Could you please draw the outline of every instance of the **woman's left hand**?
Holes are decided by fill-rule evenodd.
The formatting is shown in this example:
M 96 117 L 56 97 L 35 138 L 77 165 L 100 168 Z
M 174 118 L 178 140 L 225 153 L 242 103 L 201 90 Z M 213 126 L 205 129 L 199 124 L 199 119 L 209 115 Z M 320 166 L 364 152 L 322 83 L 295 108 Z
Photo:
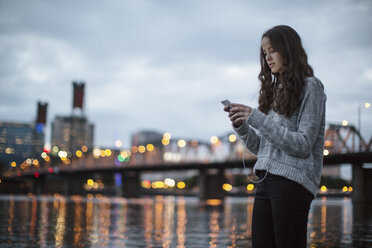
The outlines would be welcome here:
M 246 105 L 233 103 L 232 105 L 233 107 L 228 111 L 229 113 L 229 117 L 235 127 L 237 127 L 241 126 L 243 122 L 245 122 L 248 118 L 252 110 L 252 108 Z

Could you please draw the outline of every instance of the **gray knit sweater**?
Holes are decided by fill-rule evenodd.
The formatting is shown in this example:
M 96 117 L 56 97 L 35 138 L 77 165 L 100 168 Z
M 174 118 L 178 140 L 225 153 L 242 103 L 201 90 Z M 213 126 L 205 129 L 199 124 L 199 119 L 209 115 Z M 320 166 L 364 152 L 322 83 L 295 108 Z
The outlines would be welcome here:
M 306 79 L 304 90 L 302 96 L 302 102 L 298 109 L 289 117 L 277 114 L 274 110 L 270 110 L 267 115 L 255 109 L 253 109 L 247 120 L 238 128 L 234 128 L 240 138 L 249 150 L 253 153 L 257 155 L 257 161 L 254 167 L 255 170 L 267 170 L 269 173 L 282 176 L 301 184 L 315 196 L 320 180 L 323 163 L 324 136 L 325 120 L 325 107 L 326 97 L 322 83 L 316 77 L 311 77 Z

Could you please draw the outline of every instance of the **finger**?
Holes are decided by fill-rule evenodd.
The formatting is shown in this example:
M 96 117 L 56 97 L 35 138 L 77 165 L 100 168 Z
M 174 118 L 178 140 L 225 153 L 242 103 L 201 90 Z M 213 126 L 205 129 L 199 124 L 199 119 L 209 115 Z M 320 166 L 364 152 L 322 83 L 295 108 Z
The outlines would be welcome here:
M 247 119 L 247 117 L 238 117 L 240 118 L 237 118 L 231 122 L 235 123 L 242 123 L 246 121 Z
M 249 113 L 245 112 L 238 112 L 236 113 L 232 113 L 234 114 L 230 113 L 229 115 L 230 119 L 236 120 L 238 118 L 242 118 L 240 117 L 245 118 L 247 118 L 249 115 Z
M 245 105 L 237 103 L 233 103 L 231 104 L 234 108 L 235 107 L 245 106 Z
M 234 126 L 236 126 L 237 127 L 241 125 L 243 123 L 240 121 L 236 121 L 232 122 Z
M 234 107 L 249 107 L 247 105 L 235 103 L 230 104 Z
M 233 122 L 234 121 L 241 116 L 241 113 L 239 112 L 235 113 L 230 113 L 230 118 Z
M 243 105 L 239 105 L 241 106 L 236 106 L 231 109 L 231 111 L 236 112 L 240 112 L 238 111 L 244 112 L 248 112 L 250 109 L 250 107 Z
M 238 112 L 233 113 L 235 112 L 230 112 L 229 115 L 230 119 L 234 119 L 238 118 L 241 114 L 242 113 Z

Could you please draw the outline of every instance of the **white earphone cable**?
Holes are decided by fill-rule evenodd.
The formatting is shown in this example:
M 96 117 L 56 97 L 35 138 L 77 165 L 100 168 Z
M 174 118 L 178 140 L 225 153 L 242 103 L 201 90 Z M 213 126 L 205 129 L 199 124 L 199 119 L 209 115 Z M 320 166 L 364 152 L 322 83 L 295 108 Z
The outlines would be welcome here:
M 266 178 L 268 173 L 268 168 L 266 168 L 266 172 L 263 178 L 257 181 L 252 180 L 249 178 L 248 174 L 249 173 L 245 174 L 247 178 L 250 182 L 255 183 L 255 184 L 263 182 Z M 245 164 L 245 152 L 247 148 L 246 147 L 246 143 L 247 145 L 248 137 L 247 140 L 245 144 L 243 144 L 244 146 L 243 153 L 243 157 L 242 159 L 244 170 L 248 169 L 247 168 Z

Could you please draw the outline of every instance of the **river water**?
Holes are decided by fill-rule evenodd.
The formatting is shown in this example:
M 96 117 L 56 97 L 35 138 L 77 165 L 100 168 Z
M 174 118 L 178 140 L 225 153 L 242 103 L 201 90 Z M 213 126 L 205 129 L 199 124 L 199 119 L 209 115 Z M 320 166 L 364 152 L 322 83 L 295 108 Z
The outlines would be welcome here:
M 0 195 L 0 247 L 131 247 L 193 247 L 197 248 L 210 247 L 251 247 L 251 223 L 253 204 L 253 197 L 227 197 L 224 202 L 211 202 L 211 205 L 200 203 L 197 197 L 163 196 L 145 197 L 138 199 L 129 199 L 96 195 L 64 197 L 60 195 L 46 196 L 24 195 Z M 363 205 L 353 206 L 350 198 L 324 198 L 316 198 L 311 205 L 308 228 L 308 247 L 372 247 L 372 209 Z

